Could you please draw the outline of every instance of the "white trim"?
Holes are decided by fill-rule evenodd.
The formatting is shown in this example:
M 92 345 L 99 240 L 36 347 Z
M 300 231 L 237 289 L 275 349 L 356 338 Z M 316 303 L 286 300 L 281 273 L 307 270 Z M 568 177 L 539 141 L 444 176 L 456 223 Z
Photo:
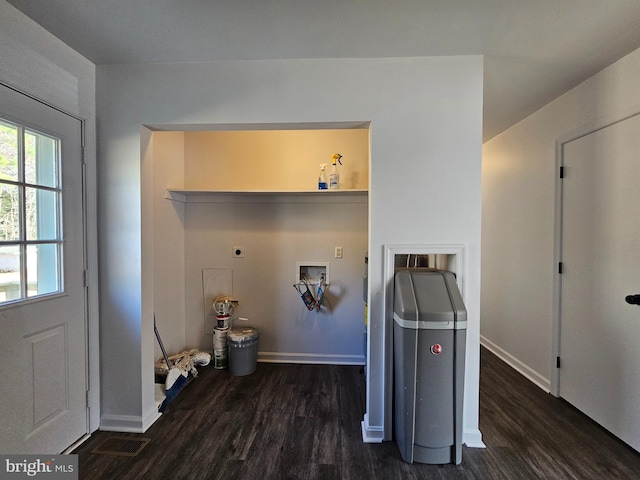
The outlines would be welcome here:
M 551 356 L 549 360 L 549 365 L 551 377 L 549 387 L 549 392 L 556 397 L 559 396 L 559 374 L 555 360 L 559 355 L 560 350 L 561 282 L 561 275 L 559 272 L 559 266 L 562 259 L 562 209 L 563 199 L 562 180 L 560 177 L 560 169 L 563 165 L 563 143 L 556 141 L 555 148 L 555 179 L 554 202 L 554 229 L 553 233 L 554 237 L 553 256 L 552 304 L 551 329 Z
M 365 414 L 361 423 L 362 433 L 362 438 L 364 443 L 382 443 L 384 435 L 383 426 L 375 426 L 369 425 L 369 419 L 368 414 Z
M 135 433 L 143 433 L 144 431 L 142 427 L 143 422 L 141 416 L 117 415 L 102 415 L 99 430 L 104 431 Z
M 296 264 L 296 273 L 295 271 L 296 279 L 295 281 L 297 285 L 301 283 L 301 277 L 300 272 L 302 267 L 325 267 L 325 283 L 330 286 L 330 268 L 331 264 L 330 262 L 308 261 L 297 261 Z M 316 279 L 307 279 L 308 283 L 314 285 L 318 285 L 321 281 L 321 273 L 320 277 Z M 315 292 L 313 292 L 314 296 L 315 298 Z
M 38 96 L 27 94 L 27 95 L 43 104 L 50 106 L 64 113 L 71 112 L 71 116 L 77 116 L 80 110 L 79 103 L 79 83 L 78 78 L 55 63 L 9 35 L 0 35 L 0 58 L 11 60 L 0 64 L 0 82 L 21 93 L 30 92 L 38 92 Z M 52 100 L 46 102 L 44 98 Z
M 385 258 L 385 280 L 393 280 L 394 266 L 394 255 L 413 254 L 423 255 L 438 254 L 455 255 L 455 262 L 449 264 L 449 270 L 455 273 L 456 277 L 456 282 L 461 293 L 464 299 L 464 289 L 465 257 L 464 259 L 465 247 L 461 244 L 390 244 L 384 246 Z
M 486 446 L 482 440 L 482 435 L 479 429 L 470 429 L 472 430 L 465 429 L 463 432 L 463 442 L 467 447 L 472 448 L 486 448 Z
M 142 420 L 142 432 L 147 431 L 149 427 L 150 427 L 163 415 L 158 411 L 158 407 L 154 403 L 153 406 L 149 409 L 145 415 Z
M 297 191 L 277 190 L 200 190 L 166 189 L 164 198 L 170 200 L 182 203 L 301 203 L 368 203 L 368 191 L 363 189 L 323 190 L 303 190 Z
M 130 415 L 105 415 L 101 416 L 100 429 L 102 431 L 122 432 L 131 433 L 144 433 L 161 415 L 154 406 L 143 417 Z
M 552 307 L 552 329 L 550 366 L 551 378 L 548 392 L 557 397 L 560 397 L 560 373 L 556 365 L 556 359 L 561 356 L 561 315 L 562 279 L 557 267 L 562 260 L 562 223 L 563 189 L 562 180 L 559 175 L 559 168 L 564 165 L 564 145 L 568 143 L 634 117 L 640 115 L 640 105 L 633 105 L 620 112 L 604 116 L 578 129 L 558 137 L 555 148 L 555 164 L 556 168 L 555 183 L 554 228 L 554 248 L 553 252 L 554 264 Z
M 90 439 L 91 435 L 90 434 L 86 434 L 71 445 L 63 451 L 62 450 L 61 454 L 64 455 L 72 454 L 75 449 L 76 449 Z
M 493 342 L 481 335 L 480 340 L 481 345 L 485 347 L 503 361 L 513 368 L 522 375 L 547 393 L 550 393 L 551 384 L 549 379 L 545 377 L 523 363 L 515 357 L 504 350 Z
M 258 352 L 258 362 L 267 363 L 281 363 L 304 364 L 317 364 L 340 365 L 365 365 L 365 355 L 327 354 L 294 353 L 288 352 Z

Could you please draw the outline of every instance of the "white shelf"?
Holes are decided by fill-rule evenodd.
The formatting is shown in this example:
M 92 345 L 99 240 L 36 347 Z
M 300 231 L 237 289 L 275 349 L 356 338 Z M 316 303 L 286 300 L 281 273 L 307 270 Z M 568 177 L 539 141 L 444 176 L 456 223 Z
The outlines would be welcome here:
M 364 203 L 368 202 L 368 190 L 356 190 L 352 189 L 338 190 L 202 190 L 180 189 L 166 189 L 165 198 L 182 203 L 205 203 L 268 202 L 276 203 L 280 202 L 307 202 Z

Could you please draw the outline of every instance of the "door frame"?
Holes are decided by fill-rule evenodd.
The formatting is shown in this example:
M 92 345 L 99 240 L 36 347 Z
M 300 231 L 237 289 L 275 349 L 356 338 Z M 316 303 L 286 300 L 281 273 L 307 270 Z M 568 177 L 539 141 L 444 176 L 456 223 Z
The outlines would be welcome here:
M 87 397 L 87 434 L 61 453 L 68 453 L 85 440 L 100 427 L 100 373 L 99 340 L 98 278 L 97 219 L 97 169 L 95 163 L 95 157 L 87 155 L 87 119 L 70 112 L 20 88 L 0 79 L 0 85 L 72 118 L 80 122 L 80 143 L 82 151 L 82 220 L 83 251 L 85 275 L 85 292 L 84 301 L 86 335 L 85 350 Z
M 560 173 L 564 163 L 564 146 L 571 142 L 636 116 L 640 115 L 640 105 L 636 105 L 624 114 L 606 116 L 581 128 L 558 138 L 555 143 L 555 164 L 554 168 L 555 188 L 554 217 L 553 278 L 552 286 L 553 290 L 552 307 L 552 333 L 551 356 L 549 360 L 550 372 L 550 392 L 554 397 L 559 397 L 560 387 L 560 374 L 556 359 L 561 357 L 561 314 L 562 280 L 559 266 L 562 261 L 562 235 L 563 183 Z

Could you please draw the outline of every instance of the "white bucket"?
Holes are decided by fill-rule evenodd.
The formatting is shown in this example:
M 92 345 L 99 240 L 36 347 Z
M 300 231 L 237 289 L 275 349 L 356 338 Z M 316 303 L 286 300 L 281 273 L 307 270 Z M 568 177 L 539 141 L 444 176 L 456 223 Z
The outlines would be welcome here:
M 213 333 L 213 348 L 214 368 L 219 369 L 224 369 L 228 367 L 227 333 L 230 327 L 221 327 L 215 326 Z

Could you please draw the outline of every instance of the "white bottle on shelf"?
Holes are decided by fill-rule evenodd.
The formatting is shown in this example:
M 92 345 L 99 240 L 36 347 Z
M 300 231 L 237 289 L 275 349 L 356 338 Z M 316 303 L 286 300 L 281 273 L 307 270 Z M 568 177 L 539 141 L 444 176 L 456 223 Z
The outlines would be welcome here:
M 321 190 L 326 190 L 328 187 L 325 169 L 329 165 L 327 164 L 321 164 L 320 167 L 320 173 L 318 181 L 318 189 Z
M 332 156 L 333 163 L 332 164 L 332 168 L 329 179 L 329 189 L 339 189 L 340 187 L 339 175 L 337 166 L 336 162 L 340 162 L 341 157 L 343 156 L 337 153 Z

